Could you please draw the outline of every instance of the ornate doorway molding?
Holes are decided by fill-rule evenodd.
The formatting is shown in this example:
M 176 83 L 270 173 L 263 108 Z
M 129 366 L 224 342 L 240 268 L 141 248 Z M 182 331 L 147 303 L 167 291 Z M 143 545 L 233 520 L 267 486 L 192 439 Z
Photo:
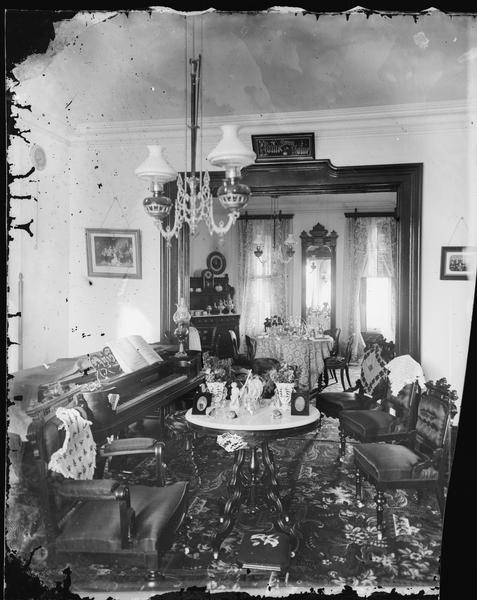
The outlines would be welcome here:
M 399 292 L 398 296 L 396 348 L 397 354 L 410 354 L 415 360 L 420 361 L 420 271 L 422 180 L 423 164 L 419 163 L 336 167 L 328 160 L 311 160 L 254 164 L 242 170 L 243 182 L 250 186 L 254 196 L 314 194 L 326 193 L 331 194 L 378 192 L 395 192 L 398 218 L 398 280 Z M 174 277 L 169 274 L 163 283 L 173 287 L 165 290 L 161 280 L 161 309 L 162 323 L 169 323 L 180 286 L 185 293 L 188 289 L 188 260 L 189 254 L 188 239 L 183 236 L 178 245 L 174 241 L 172 250 L 161 253 L 162 272 L 171 266 L 170 257 L 175 255 L 180 267 Z M 215 171 L 210 173 L 212 191 L 220 186 L 223 174 Z

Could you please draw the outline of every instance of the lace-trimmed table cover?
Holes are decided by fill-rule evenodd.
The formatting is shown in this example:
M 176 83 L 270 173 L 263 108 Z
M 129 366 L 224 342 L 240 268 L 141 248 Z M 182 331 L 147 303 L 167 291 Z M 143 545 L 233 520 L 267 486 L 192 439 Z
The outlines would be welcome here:
M 291 336 L 282 336 L 265 335 L 257 337 L 257 343 L 256 358 L 262 358 L 267 357 L 274 358 L 286 363 L 296 365 L 301 368 L 301 372 L 299 380 L 299 385 L 305 388 L 312 389 L 318 387 L 319 378 L 324 370 L 324 359 L 329 356 L 333 346 L 333 338 L 329 336 L 325 336 L 316 339 Z

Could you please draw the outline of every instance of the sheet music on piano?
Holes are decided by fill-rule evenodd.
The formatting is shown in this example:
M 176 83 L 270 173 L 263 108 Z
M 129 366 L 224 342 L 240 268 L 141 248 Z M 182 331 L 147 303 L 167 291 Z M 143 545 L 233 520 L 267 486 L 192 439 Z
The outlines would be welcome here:
M 95 352 L 89 353 L 88 357 L 92 365 L 95 369 L 99 380 L 109 379 L 125 373 L 131 373 L 149 365 L 161 362 L 163 360 L 157 352 L 139 335 L 131 335 L 108 342 L 102 350 Z

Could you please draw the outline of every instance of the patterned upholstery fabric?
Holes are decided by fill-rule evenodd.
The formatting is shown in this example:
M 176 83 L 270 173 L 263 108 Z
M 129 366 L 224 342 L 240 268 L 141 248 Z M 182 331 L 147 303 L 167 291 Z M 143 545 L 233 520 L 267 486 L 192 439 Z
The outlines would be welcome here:
M 448 417 L 449 411 L 443 402 L 438 402 L 431 396 L 425 395 L 422 396 L 418 409 L 418 416 L 416 426 L 416 440 L 418 447 L 423 449 L 428 448 L 432 450 L 442 446 L 448 422 Z
M 355 448 L 355 460 L 358 467 L 367 475 L 372 477 L 378 482 L 413 480 L 438 480 L 440 462 L 443 456 L 443 446 L 449 418 L 449 406 L 446 401 L 436 397 L 432 394 L 426 393 L 420 399 L 418 409 L 415 443 L 412 450 L 403 445 L 395 444 L 371 443 L 358 444 Z
M 381 408 L 388 413 L 395 412 L 394 417 L 390 423 L 389 432 L 402 432 L 407 431 L 414 426 L 417 405 L 415 396 L 416 392 L 414 384 L 408 384 L 395 396 L 389 386 L 386 395 L 381 404 Z
M 373 394 L 376 387 L 387 375 L 386 362 L 382 357 L 380 347 L 376 344 L 375 344 L 365 351 L 362 359 L 360 380 L 363 385 L 365 393 Z

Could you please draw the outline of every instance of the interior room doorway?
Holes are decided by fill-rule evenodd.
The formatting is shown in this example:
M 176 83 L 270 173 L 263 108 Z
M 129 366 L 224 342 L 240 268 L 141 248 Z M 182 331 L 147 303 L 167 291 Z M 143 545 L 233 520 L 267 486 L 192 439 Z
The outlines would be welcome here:
M 420 254 L 422 187 L 422 163 L 381 165 L 336 167 L 328 160 L 312 160 L 307 161 L 292 161 L 285 163 L 265 163 L 255 164 L 243 169 L 243 181 L 251 188 L 253 196 L 289 196 L 317 194 L 355 194 L 373 192 L 392 192 L 396 193 L 397 243 L 397 262 L 396 337 L 396 354 L 410 354 L 416 361 L 420 361 Z M 188 232 L 184 231 L 179 240 L 174 242 L 170 248 L 163 242 L 161 260 L 163 273 L 170 272 L 171 263 L 178 265 L 170 279 L 161 286 L 161 309 L 162 323 L 171 323 L 171 318 L 179 294 L 187 296 L 189 292 L 189 243 Z M 224 174 L 213 170 L 210 174 L 212 191 L 219 187 Z M 168 195 L 175 192 L 171 189 Z

